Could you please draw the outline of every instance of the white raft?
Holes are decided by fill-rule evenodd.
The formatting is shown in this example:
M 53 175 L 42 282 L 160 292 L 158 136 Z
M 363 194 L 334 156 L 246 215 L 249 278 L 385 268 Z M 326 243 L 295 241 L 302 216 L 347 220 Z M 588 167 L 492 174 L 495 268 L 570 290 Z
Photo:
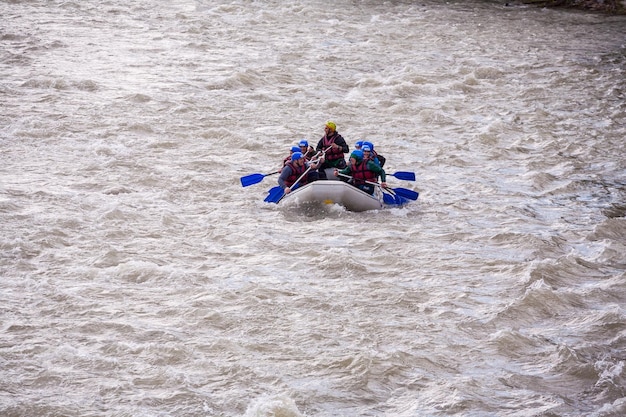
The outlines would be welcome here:
M 337 204 L 343 206 L 346 210 L 356 212 L 361 212 L 369 210 L 377 210 L 384 207 L 382 193 L 377 186 L 373 196 L 345 182 L 337 180 L 319 180 L 297 188 L 283 197 L 280 202 L 281 205 L 302 204 Z

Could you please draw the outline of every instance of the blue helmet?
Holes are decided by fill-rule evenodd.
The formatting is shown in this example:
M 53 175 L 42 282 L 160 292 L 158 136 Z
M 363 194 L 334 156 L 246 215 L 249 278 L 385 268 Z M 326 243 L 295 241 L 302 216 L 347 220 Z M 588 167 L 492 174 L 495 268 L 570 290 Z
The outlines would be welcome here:
M 370 152 L 371 151 L 371 147 L 369 145 L 365 144 L 366 145 L 363 145 L 361 149 L 364 153 L 366 151 Z
M 364 141 L 363 144 L 363 146 L 367 145 L 369 146 L 371 151 L 375 150 L 374 149 L 374 147 L 373 143 L 366 141 Z
M 354 159 L 358 162 L 360 162 L 362 161 L 364 156 L 363 151 L 359 150 L 355 150 L 351 153 L 350 158 L 356 158 Z
M 307 140 L 304 139 L 300 141 L 299 144 L 300 147 L 307 147 L 307 149 L 309 145 Z
M 297 146 L 292 146 L 291 148 L 291 152 L 300 152 L 300 148 Z
M 355 144 L 355 148 L 358 149 L 360 149 L 362 147 L 363 143 L 363 141 L 357 141 Z
M 302 153 L 298 151 L 299 152 L 294 152 L 291 157 L 291 161 L 294 162 L 298 160 L 303 158 L 303 154 Z

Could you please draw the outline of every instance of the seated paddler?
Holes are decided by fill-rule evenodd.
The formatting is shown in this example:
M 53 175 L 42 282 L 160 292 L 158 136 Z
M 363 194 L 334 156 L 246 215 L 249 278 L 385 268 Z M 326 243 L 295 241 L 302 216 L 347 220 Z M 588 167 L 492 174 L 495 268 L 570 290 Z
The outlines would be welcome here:
M 355 150 L 350 154 L 349 162 L 346 168 L 334 171 L 335 176 L 339 176 L 339 178 L 370 194 L 373 194 L 377 183 L 377 179 L 380 175 L 381 182 L 380 187 L 387 188 L 385 171 L 377 164 L 371 160 L 364 159 L 363 150 Z
M 278 185 L 284 189 L 285 194 L 288 194 L 292 189 L 295 183 L 299 187 L 307 184 L 318 179 L 318 173 L 317 171 L 319 160 L 307 161 L 306 160 L 301 152 L 294 152 L 291 157 L 291 161 L 287 162 L 282 170 L 278 179 Z

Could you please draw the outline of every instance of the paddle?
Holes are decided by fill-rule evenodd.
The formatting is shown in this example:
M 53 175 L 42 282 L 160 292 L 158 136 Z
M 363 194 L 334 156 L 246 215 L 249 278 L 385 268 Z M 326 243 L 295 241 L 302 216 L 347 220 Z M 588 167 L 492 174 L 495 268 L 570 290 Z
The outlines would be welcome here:
M 393 174 L 386 174 L 386 175 L 395 177 L 396 178 L 402 180 L 411 181 L 415 181 L 416 179 L 415 173 L 411 172 L 408 172 L 400 171 Z
M 266 174 L 257 173 L 244 176 L 240 178 L 241 183 L 243 187 L 246 187 L 260 182 L 267 176 L 273 175 L 279 173 L 280 171 L 281 170 Z
M 403 188 L 393 188 L 393 189 L 397 195 L 406 199 L 413 200 L 417 200 L 419 196 L 419 193 L 409 189 Z
M 390 194 L 383 192 L 383 202 L 388 205 L 394 205 L 398 204 L 398 203 L 394 197 Z
M 393 189 L 389 188 L 385 188 L 381 187 L 381 189 L 383 189 L 389 193 L 390 193 L 390 195 L 386 193 L 383 192 L 383 201 L 387 204 L 393 205 L 394 204 L 401 205 L 408 204 L 409 200 L 397 194 Z
M 278 202 L 284 193 L 284 190 L 279 186 L 275 186 L 268 191 L 268 196 L 263 200 L 266 202 Z

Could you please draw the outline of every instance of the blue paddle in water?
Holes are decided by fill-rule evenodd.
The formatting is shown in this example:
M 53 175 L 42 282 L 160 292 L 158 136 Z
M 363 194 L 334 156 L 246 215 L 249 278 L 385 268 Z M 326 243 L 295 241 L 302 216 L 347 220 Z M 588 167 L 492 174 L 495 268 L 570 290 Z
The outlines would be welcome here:
M 393 191 L 399 196 L 406 199 L 412 200 L 414 201 L 418 199 L 419 195 L 419 193 L 415 191 L 409 189 L 403 188 L 393 188 Z
M 284 194 L 284 189 L 279 186 L 275 186 L 268 191 L 268 194 L 264 200 L 266 202 L 271 202 L 276 203 L 281 199 Z
M 395 198 L 391 194 L 384 192 L 383 193 L 383 202 L 388 205 L 397 205 L 398 203 Z
M 388 188 L 384 188 L 382 187 L 380 188 L 390 193 L 391 198 L 387 198 L 388 204 L 404 205 L 410 203 L 409 199 L 406 198 L 397 193 L 397 189 Z M 412 190 L 408 190 L 406 191 L 410 191 Z

